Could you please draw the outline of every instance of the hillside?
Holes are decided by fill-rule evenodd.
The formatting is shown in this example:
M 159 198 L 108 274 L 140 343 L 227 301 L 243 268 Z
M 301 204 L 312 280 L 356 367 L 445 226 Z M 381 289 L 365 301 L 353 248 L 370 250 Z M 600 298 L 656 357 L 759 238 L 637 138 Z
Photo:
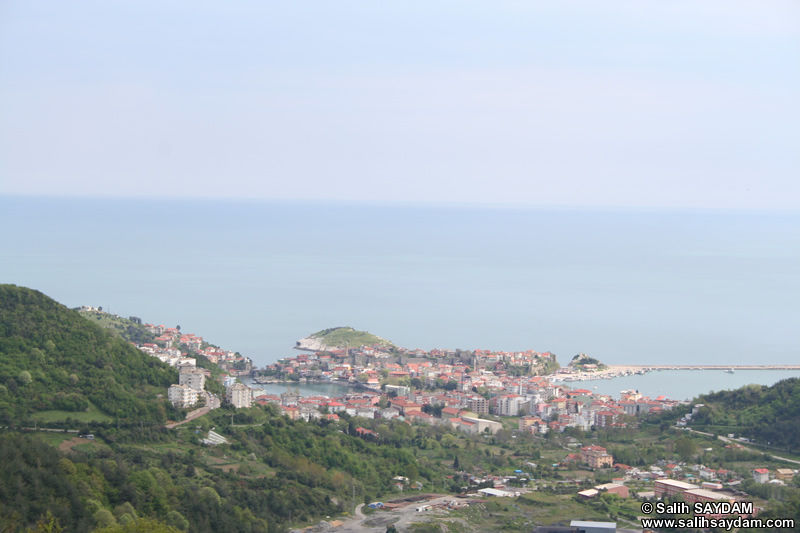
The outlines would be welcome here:
M 695 400 L 694 405 L 702 405 L 692 419 L 690 427 L 712 431 L 722 434 L 733 433 L 763 444 L 768 443 L 772 446 L 795 452 L 800 451 L 800 378 L 789 378 L 770 386 L 753 385 L 730 391 L 722 391 L 700 396 Z
M 568 366 L 582 371 L 587 369 L 586 365 L 590 365 L 593 370 L 599 370 L 607 368 L 605 364 L 598 360 L 587 355 L 583 353 L 579 353 L 574 356 L 568 365 Z
M 295 348 L 300 350 L 319 351 L 338 349 L 344 348 L 345 346 L 354 347 L 378 345 L 388 348 L 393 348 L 396 346 L 389 341 L 365 331 L 358 331 L 350 327 L 336 327 L 323 330 L 315 333 L 301 340 L 297 341 Z
M 153 423 L 163 423 L 172 409 L 159 395 L 166 395 L 166 388 L 178 379 L 176 370 L 134 348 L 128 343 L 82 317 L 78 312 L 69 309 L 37 291 L 12 285 L 0 285 L 0 423 L 30 423 L 32 418 L 47 421 L 64 420 L 69 417 L 80 421 L 100 421 L 118 418 L 127 422 L 146 421 Z
M 102 327 L 114 335 L 119 336 L 128 341 L 138 344 L 151 343 L 155 342 L 155 335 L 140 323 L 135 322 L 129 318 L 122 317 L 100 311 L 75 309 L 84 317 Z

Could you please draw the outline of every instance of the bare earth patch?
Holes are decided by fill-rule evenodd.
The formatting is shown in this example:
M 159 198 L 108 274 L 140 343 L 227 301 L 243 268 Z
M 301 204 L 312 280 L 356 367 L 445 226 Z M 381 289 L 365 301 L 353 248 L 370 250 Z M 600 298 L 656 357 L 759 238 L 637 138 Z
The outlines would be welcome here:
M 69 453 L 73 451 L 72 448 L 78 445 L 93 442 L 88 439 L 83 438 L 79 437 L 73 437 L 66 440 L 59 444 L 58 449 L 63 452 Z

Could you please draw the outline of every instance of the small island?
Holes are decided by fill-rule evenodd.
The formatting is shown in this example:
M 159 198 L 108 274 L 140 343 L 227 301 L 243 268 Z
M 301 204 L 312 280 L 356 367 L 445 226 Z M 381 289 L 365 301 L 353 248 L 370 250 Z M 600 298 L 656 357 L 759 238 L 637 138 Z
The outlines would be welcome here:
M 319 331 L 296 342 L 295 349 L 305 351 L 317 352 L 318 351 L 330 351 L 349 347 L 372 346 L 390 349 L 397 348 L 392 342 L 365 331 L 358 331 L 351 327 L 335 327 Z

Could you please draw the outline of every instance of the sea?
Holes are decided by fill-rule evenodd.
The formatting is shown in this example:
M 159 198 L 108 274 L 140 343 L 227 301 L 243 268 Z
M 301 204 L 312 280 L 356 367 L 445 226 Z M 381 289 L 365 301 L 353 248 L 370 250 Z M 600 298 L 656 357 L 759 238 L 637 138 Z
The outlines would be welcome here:
M 324 328 L 346 326 L 368 331 L 408 348 L 430 348 L 552 351 L 563 365 L 580 351 L 609 364 L 796 364 L 800 359 L 800 212 L 790 211 L 423 205 L 160 198 L 156 195 L 138 198 L 105 198 L 0 196 L 0 281 L 37 289 L 69 307 L 89 306 L 202 335 L 208 341 L 252 358 L 259 367 L 295 354 L 295 341 Z M 698 383 L 696 393 L 721 389 L 732 377 L 721 372 Z

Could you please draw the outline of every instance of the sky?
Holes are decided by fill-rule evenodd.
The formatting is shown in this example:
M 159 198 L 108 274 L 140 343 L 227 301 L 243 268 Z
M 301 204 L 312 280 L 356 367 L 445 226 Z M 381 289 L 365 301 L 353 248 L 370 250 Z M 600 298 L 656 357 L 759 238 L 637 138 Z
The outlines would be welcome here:
M 685 0 L 527 1 L 317 2 L 137 0 L 101 1 L 0 0 L 0 195 L 137 196 L 556 206 L 623 206 L 797 210 L 800 206 L 800 6 L 796 1 Z

